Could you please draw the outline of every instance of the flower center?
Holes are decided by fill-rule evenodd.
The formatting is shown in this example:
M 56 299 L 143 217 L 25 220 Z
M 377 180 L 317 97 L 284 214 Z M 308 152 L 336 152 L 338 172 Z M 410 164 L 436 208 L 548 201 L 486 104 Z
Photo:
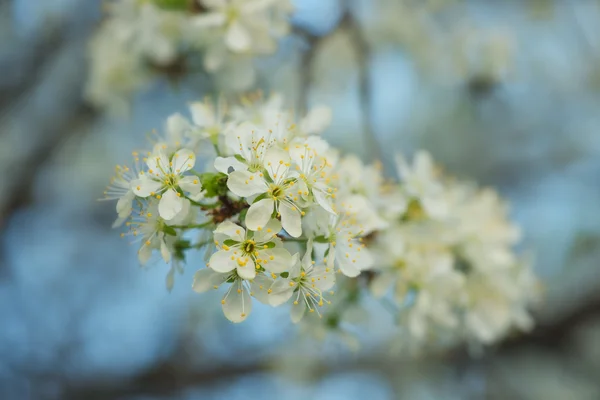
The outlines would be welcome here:
M 241 246 L 245 254 L 253 254 L 255 250 L 255 245 L 254 241 L 248 240 L 247 240 Z
M 275 185 L 271 185 L 269 192 L 274 199 L 279 199 L 285 196 L 285 192 L 284 190 L 281 186 Z

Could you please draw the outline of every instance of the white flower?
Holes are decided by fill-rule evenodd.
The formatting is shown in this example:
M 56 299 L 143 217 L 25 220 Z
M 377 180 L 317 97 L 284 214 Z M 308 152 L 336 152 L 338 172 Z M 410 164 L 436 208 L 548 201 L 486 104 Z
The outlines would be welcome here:
M 273 273 L 280 273 L 290 269 L 291 255 L 282 245 L 277 233 L 281 230 L 281 225 L 277 220 L 272 220 L 261 230 L 254 232 L 249 232 L 234 223 L 227 221 L 220 224 L 215 231 L 215 242 L 221 249 L 213 254 L 209 262 L 209 267 L 218 272 L 225 273 L 236 270 L 238 276 L 244 279 L 254 279 L 258 269 L 262 268 Z
M 223 173 L 228 174 L 232 168 L 235 171 L 246 171 L 255 172 L 263 169 L 265 155 L 268 149 L 277 143 L 269 131 L 259 129 L 252 124 L 245 122 L 225 134 L 225 142 L 229 150 L 234 155 L 227 157 L 216 157 L 214 165 L 216 170 Z
M 214 145 L 218 145 L 219 136 L 224 134 L 231 129 L 230 124 L 225 122 L 227 107 L 223 97 L 219 97 L 216 104 L 208 101 L 191 103 L 189 107 L 192 117 L 194 128 L 191 132 L 192 135 L 204 139 L 209 139 Z
M 248 317 L 252 310 L 252 301 L 249 289 L 249 282 L 240 277 L 235 270 L 227 273 L 219 273 L 210 268 L 205 268 L 196 272 L 194 277 L 193 288 L 196 292 L 201 293 L 211 289 L 216 289 L 225 282 L 232 283 L 221 301 L 223 311 L 226 318 L 235 323 L 239 323 L 244 321 Z
M 419 151 L 414 158 L 412 166 L 408 165 L 404 158 L 398 155 L 396 159 L 399 174 L 401 178 L 402 185 L 411 199 L 418 201 L 418 206 L 423 208 L 427 216 L 434 218 L 443 218 L 447 216 L 448 212 L 448 206 L 443 185 L 439 180 L 437 172 L 429 154 L 424 151 Z
M 300 322 L 307 310 L 311 312 L 315 311 L 321 316 L 318 308 L 323 306 L 325 303 L 329 303 L 324 296 L 325 292 L 331 289 L 335 283 L 335 277 L 333 269 L 323 265 L 315 266 L 315 262 L 311 259 L 312 247 L 312 242 L 308 241 L 306 253 L 301 261 L 297 260 L 298 256 L 296 254 L 294 266 L 290 269 L 288 279 L 279 279 L 270 287 L 269 302 L 272 306 L 278 306 L 293 298 L 293 305 L 291 311 L 291 318 L 294 323 Z
M 335 189 L 331 185 L 331 178 L 328 173 L 332 166 L 325 157 L 320 157 L 319 154 L 326 152 L 328 148 L 327 142 L 314 136 L 301 143 L 290 145 L 290 154 L 292 159 L 296 165 L 296 169 L 298 173 L 298 177 L 303 181 L 318 204 L 330 213 L 336 214 L 332 207 L 332 200 L 335 196 Z
M 163 260 L 167 263 L 171 262 L 173 250 L 173 245 L 177 238 L 177 233 L 173 228 L 169 227 L 164 219 L 159 216 L 158 207 L 156 200 L 150 200 L 139 212 L 134 214 L 126 224 L 128 227 L 131 235 L 137 238 L 142 242 L 138 254 L 139 261 L 143 265 L 149 261 L 153 250 L 159 250 Z M 189 213 L 190 205 L 189 201 L 185 202 L 180 214 L 176 219 L 183 223 L 183 218 L 186 218 Z
M 113 227 L 119 226 L 131 215 L 133 208 L 132 202 L 135 198 L 135 195 L 131 189 L 131 181 L 139 178 L 140 171 L 135 163 L 133 169 L 125 165 L 122 166 L 118 165 L 115 168 L 115 176 L 110 179 L 110 183 L 104 192 L 104 200 L 117 200 L 116 209 L 119 218 L 114 222 Z M 133 152 L 133 154 L 137 161 L 137 153 Z
M 309 194 L 304 182 L 290 176 L 290 168 L 291 164 L 289 154 L 285 151 L 276 147 L 270 147 L 264 157 L 264 168 L 268 173 L 244 171 L 235 171 L 230 174 L 227 183 L 228 187 L 234 194 L 244 197 L 259 195 L 258 199 L 250 207 L 246 216 L 246 226 L 252 230 L 256 230 L 266 225 L 274 212 L 280 217 L 283 228 L 290 236 L 299 237 L 302 232 L 301 221 L 303 201 L 299 196 Z
M 276 44 L 274 37 L 277 32 L 270 31 L 271 20 L 270 9 L 277 7 L 277 3 L 288 3 L 285 0 L 203 0 L 202 4 L 210 10 L 194 18 L 194 24 L 199 28 L 222 28 L 224 32 L 224 45 L 231 51 L 237 53 L 253 52 L 260 53 L 269 53 L 274 51 Z
M 170 160 L 164 152 L 160 151 L 158 153 L 150 154 L 146 160 L 147 165 L 149 169 L 141 178 L 131 182 L 132 189 L 136 196 L 144 198 L 151 196 L 157 196 L 161 198 L 158 207 L 159 215 L 167 221 L 172 219 L 184 208 L 185 202 L 182 192 L 188 192 L 196 196 L 202 189 L 198 178 L 194 176 L 183 176 L 184 173 L 193 168 L 195 161 L 195 156 L 193 152 L 187 149 L 181 149 L 173 154 Z
M 337 216 L 331 216 L 327 234 L 325 236 L 330 245 L 327 254 L 327 264 L 329 268 L 333 268 L 335 264 L 341 271 L 345 275 L 349 277 L 355 277 L 359 275 L 361 271 L 371 268 L 373 265 L 373 257 L 363 242 L 364 230 L 358 225 L 355 214 L 349 211 L 339 213 Z

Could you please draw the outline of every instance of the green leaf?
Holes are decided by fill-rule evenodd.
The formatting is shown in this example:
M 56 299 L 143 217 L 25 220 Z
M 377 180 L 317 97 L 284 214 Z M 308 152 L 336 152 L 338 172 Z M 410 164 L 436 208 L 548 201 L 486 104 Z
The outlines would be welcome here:
M 288 278 L 289 276 L 289 272 L 284 272 L 279 275 L 283 278 Z
M 268 194 L 266 193 L 264 193 L 255 198 L 254 203 L 255 203 L 263 199 L 267 198 Z
M 270 249 L 275 247 L 277 245 L 273 242 L 267 242 L 265 245 Z
M 236 244 L 239 243 L 231 239 L 228 239 L 223 242 L 223 243 L 228 246 L 231 246 Z
M 165 233 L 172 236 L 176 236 L 177 234 L 177 233 L 173 227 L 166 225 L 164 225 L 162 229 L 164 233 Z
M 321 235 L 314 238 L 313 241 L 319 243 L 329 243 L 329 239 L 324 236 L 325 235 Z
M 188 0 L 152 0 L 153 3 L 160 8 L 170 10 L 186 10 L 190 5 L 190 1 Z
M 222 196 L 226 195 L 228 191 L 227 186 L 227 175 L 220 173 L 214 173 L 208 172 L 200 175 L 200 179 L 203 189 L 205 192 L 205 197 L 215 197 Z
M 247 162 L 246 161 L 241 155 L 237 154 L 233 157 L 235 157 L 235 159 L 243 163 Z

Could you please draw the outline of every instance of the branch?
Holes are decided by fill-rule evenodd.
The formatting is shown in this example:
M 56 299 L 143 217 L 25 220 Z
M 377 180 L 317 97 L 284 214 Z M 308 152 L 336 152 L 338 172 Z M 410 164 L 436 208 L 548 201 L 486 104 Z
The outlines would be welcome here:
M 371 55 L 371 50 L 358 21 L 353 14 L 348 0 L 344 11 L 338 23 L 327 35 L 321 36 L 316 35 L 301 27 L 295 26 L 293 30 L 294 34 L 304 39 L 308 46 L 301 57 L 299 72 L 300 80 L 298 91 L 298 108 L 300 116 L 306 114 L 308 107 L 308 93 L 313 84 L 312 78 L 315 56 L 326 38 L 340 31 L 345 31 L 348 35 L 354 51 L 358 72 L 358 90 L 362 120 L 362 127 L 367 149 L 366 154 L 368 161 L 382 160 L 382 152 L 373 128 L 372 105 L 372 85 L 369 62 Z

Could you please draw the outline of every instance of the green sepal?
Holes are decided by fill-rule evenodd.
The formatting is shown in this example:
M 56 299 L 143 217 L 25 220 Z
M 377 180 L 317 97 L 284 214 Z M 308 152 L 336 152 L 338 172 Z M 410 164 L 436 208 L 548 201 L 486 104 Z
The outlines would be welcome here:
M 283 272 L 279 275 L 283 278 L 288 278 L 289 276 L 289 272 L 285 271 L 287 272 Z
M 177 233 L 173 227 L 166 225 L 164 225 L 162 229 L 163 232 L 169 235 L 173 236 L 177 236 Z
M 264 244 L 268 247 L 266 248 L 269 248 L 270 249 L 275 247 L 277 245 L 273 242 L 268 242 Z
M 321 243 L 329 243 L 329 239 L 324 236 L 325 235 L 321 235 L 314 238 L 313 239 L 314 242 Z
M 200 175 L 200 179 L 203 189 L 205 192 L 205 197 L 211 198 L 212 197 L 224 196 L 228 193 L 227 182 L 228 178 L 226 174 L 220 173 L 214 173 L 208 172 Z
M 155 4 L 157 7 L 168 10 L 187 10 L 190 5 L 190 0 L 151 0 L 151 2 Z
M 238 243 L 238 242 L 235 241 L 231 239 L 228 239 L 223 242 L 223 244 L 228 246 L 232 246 Z

